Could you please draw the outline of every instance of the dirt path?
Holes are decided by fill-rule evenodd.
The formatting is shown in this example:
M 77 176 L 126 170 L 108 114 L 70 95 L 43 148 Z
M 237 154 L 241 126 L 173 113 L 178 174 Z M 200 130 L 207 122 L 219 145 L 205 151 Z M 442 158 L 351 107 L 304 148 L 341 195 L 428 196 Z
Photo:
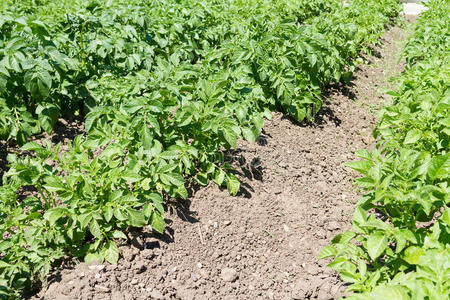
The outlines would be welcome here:
M 233 198 L 213 185 L 197 190 L 182 207 L 172 207 L 172 213 L 167 215 L 169 227 L 165 236 L 158 238 L 144 232 L 134 234 L 133 245 L 121 247 L 123 257 L 117 266 L 110 265 L 88 266 L 80 264 L 73 269 L 62 270 L 51 279 L 49 288 L 41 292 L 41 299 L 276 299 L 335 298 L 342 290 L 342 284 L 333 272 L 325 268 L 326 262 L 316 262 L 317 254 L 338 232 L 348 227 L 358 195 L 352 184 L 355 174 L 343 166 L 343 163 L 354 159 L 353 152 L 363 147 L 374 147 L 371 132 L 375 122 L 374 111 L 384 98 L 382 91 L 386 86 L 386 78 L 401 70 L 396 60 L 399 42 L 405 39 L 405 31 L 395 26 L 384 35 L 382 46 L 375 49 L 376 57 L 366 57 L 368 63 L 360 66 L 352 85 L 330 88 L 322 112 L 315 126 L 297 126 L 277 112 L 272 121 L 266 121 L 264 132 L 257 144 L 242 142 L 233 157 L 241 157 L 234 163 L 240 165 L 243 188 L 239 196 Z

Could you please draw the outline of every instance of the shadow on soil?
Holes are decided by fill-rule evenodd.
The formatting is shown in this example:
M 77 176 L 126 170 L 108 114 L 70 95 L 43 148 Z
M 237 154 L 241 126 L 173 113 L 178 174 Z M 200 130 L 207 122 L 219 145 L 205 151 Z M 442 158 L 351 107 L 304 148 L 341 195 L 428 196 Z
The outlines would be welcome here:
M 0 185 L 4 184 L 3 183 L 3 179 L 2 179 L 4 172 L 8 171 L 7 170 L 7 163 L 8 165 L 7 159 L 8 151 L 7 144 L 2 141 L 1 143 L 0 141 Z
M 82 119 L 69 118 L 67 121 L 60 119 L 55 126 L 54 131 L 51 137 L 51 142 L 56 143 L 66 140 L 64 139 L 73 140 L 77 136 L 85 133 L 84 128 L 84 123 Z

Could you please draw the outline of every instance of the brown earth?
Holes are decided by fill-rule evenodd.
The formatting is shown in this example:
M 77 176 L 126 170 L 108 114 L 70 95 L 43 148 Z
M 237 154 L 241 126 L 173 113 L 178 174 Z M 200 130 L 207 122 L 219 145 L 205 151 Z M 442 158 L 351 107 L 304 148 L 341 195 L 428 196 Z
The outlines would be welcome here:
M 297 125 L 279 113 L 274 113 L 273 120 L 266 122 L 263 133 L 256 144 L 240 141 L 238 150 L 232 153 L 243 186 L 238 196 L 233 197 L 213 184 L 195 191 L 188 201 L 171 206 L 166 216 L 168 225 L 164 236 L 155 236 L 147 230 L 129 233 L 132 243 L 120 247 L 122 256 L 117 265 L 98 265 L 88 266 L 83 263 L 55 272 L 49 279 L 49 285 L 33 299 L 307 299 L 334 299 L 346 288 L 332 270 L 326 268 L 327 261 L 316 261 L 317 254 L 338 232 L 349 228 L 358 193 L 351 183 L 356 174 L 342 164 L 355 159 L 354 150 L 375 146 L 371 133 L 375 123 L 374 111 L 386 98 L 382 90 L 387 87 L 387 78 L 399 72 L 402 66 L 396 61 L 399 43 L 405 40 L 405 30 L 395 26 L 385 34 L 379 47 L 374 48 L 374 56 L 364 56 L 365 63 L 360 65 L 351 84 L 329 87 L 323 108 L 314 125 Z

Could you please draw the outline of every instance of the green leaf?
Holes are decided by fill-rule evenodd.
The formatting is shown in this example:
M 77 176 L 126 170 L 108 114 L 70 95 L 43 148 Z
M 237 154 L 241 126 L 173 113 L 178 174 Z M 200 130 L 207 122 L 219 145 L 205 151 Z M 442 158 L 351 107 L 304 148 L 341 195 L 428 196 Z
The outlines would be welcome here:
M 79 223 L 80 221 L 81 229 L 85 229 L 88 225 L 92 218 L 92 213 L 85 213 L 87 214 L 82 214 L 77 216 Z
M 114 213 L 113 213 L 115 217 L 116 218 L 120 221 L 124 221 L 128 219 L 126 215 L 124 213 L 122 209 L 123 208 L 117 207 L 114 209 Z
M 407 300 L 411 299 L 408 295 L 407 289 L 403 286 L 389 286 L 381 285 L 383 286 L 378 286 L 371 292 L 366 295 L 372 297 L 366 299 L 378 299 L 383 300 L 381 299 L 403 300 Z
M 36 142 L 29 142 L 22 146 L 21 149 L 25 151 L 33 151 L 45 149 L 45 148 Z
M 129 218 L 129 219 L 131 226 L 138 227 L 142 227 L 146 225 L 147 223 L 145 219 L 145 216 L 143 212 L 130 208 L 128 208 L 127 211 Z
M 3 261 L 0 261 L 0 268 L 7 268 L 11 266 L 11 265 Z
M 50 93 L 50 91 L 52 84 L 52 80 L 51 76 L 48 71 L 44 70 L 39 70 L 33 69 L 27 71 L 24 78 L 24 84 L 27 89 L 32 95 L 34 98 L 43 99 L 47 98 Z
M 450 227 L 450 208 L 446 207 L 445 206 L 444 211 L 441 216 L 440 219 L 441 220 L 446 224 L 446 226 Z
M 362 225 L 366 223 L 367 217 L 366 212 L 361 206 L 357 206 L 354 212 L 353 216 L 353 220 L 359 224 Z
M 236 195 L 238 192 L 240 188 L 240 183 L 237 177 L 232 174 L 227 174 L 227 188 L 230 194 L 232 195 Z
M 171 185 L 172 184 L 176 186 L 184 186 L 184 179 L 182 175 L 177 173 L 162 173 L 164 174 L 160 174 L 160 177 L 162 182 L 167 185 Z
M 367 176 L 370 170 L 374 165 L 375 164 L 371 161 L 367 161 L 366 160 L 362 161 L 357 161 L 349 162 L 345 164 L 346 166 L 351 168 Z
M 419 130 L 415 129 L 409 130 L 405 137 L 404 142 L 404 144 L 411 144 L 415 143 L 421 138 L 421 134 Z
M 112 219 L 113 215 L 113 208 L 110 206 L 106 206 L 103 211 L 103 214 L 106 221 L 108 222 Z
M 340 233 L 331 240 L 332 244 L 342 244 L 344 245 L 351 241 L 356 235 L 354 232 L 350 231 L 347 231 Z
M 256 140 L 258 136 L 257 130 L 253 128 L 243 128 L 242 130 L 243 136 L 246 140 L 252 143 L 254 143 Z
M 329 245 L 325 247 L 320 251 L 320 252 L 317 258 L 319 260 L 329 257 L 334 257 L 337 253 L 337 251 L 333 246 Z
M 368 253 L 372 260 L 376 260 L 379 256 L 383 254 L 387 246 L 388 238 L 382 233 L 380 231 L 369 236 L 366 243 Z
M 49 221 L 50 226 L 54 226 L 57 221 L 67 212 L 67 209 L 60 207 L 54 207 L 56 208 L 52 208 L 46 211 L 44 215 L 44 219 Z
M 181 197 L 183 199 L 187 199 L 188 195 L 188 192 L 186 188 L 184 187 L 186 186 L 179 186 L 175 191 L 175 192 L 177 195 L 177 197 Z
M 372 159 L 372 155 L 371 154 L 368 150 L 364 149 L 360 150 L 357 150 L 355 153 L 356 156 L 366 160 L 370 160 Z
M 111 237 L 117 239 L 123 239 L 127 240 L 127 237 L 122 231 L 116 230 L 111 233 Z
M 85 128 L 86 132 L 90 132 L 91 128 L 94 123 L 104 112 L 98 108 L 95 108 L 98 110 L 94 110 L 88 113 L 85 119 Z
M 90 233 L 95 237 L 98 238 L 102 237 L 102 233 L 100 227 L 98 223 L 94 218 L 90 223 L 89 226 Z
M 420 258 L 425 252 L 422 248 L 415 246 L 411 246 L 406 249 L 405 250 L 403 254 L 403 259 L 410 264 L 412 264 L 414 265 L 418 263 Z
M 226 174 L 222 169 L 218 169 L 215 175 L 214 181 L 217 185 L 221 186 L 223 183 L 225 179 L 226 175 Z
M 138 173 L 133 172 L 129 171 L 131 172 L 124 172 L 121 177 L 127 182 L 132 183 L 142 180 L 143 177 L 138 174 Z
M 224 128 L 222 131 L 225 139 L 232 148 L 236 148 L 237 142 L 237 138 L 236 133 L 232 130 L 228 128 Z
M 45 105 L 39 105 L 36 109 L 36 114 L 38 115 L 38 119 L 41 127 L 49 134 L 51 133 L 60 115 L 60 111 L 58 107 L 52 104 L 47 104 Z
M 159 233 L 163 233 L 165 225 L 165 222 L 163 217 L 159 215 L 155 210 L 152 214 L 150 222 L 150 224 L 153 230 L 157 231 Z
M 66 189 L 66 188 L 61 179 L 62 178 L 60 178 L 56 176 L 53 176 L 45 178 L 46 184 L 43 185 L 44 188 L 50 192 L 54 192 L 65 191 Z
M 438 178 L 445 178 L 449 176 L 450 172 L 450 154 L 439 156 L 432 158 L 432 159 L 428 168 L 428 174 L 431 179 L 434 180 Z
M 112 241 L 108 241 L 105 245 L 103 249 L 103 255 L 105 260 L 112 264 L 116 264 L 119 258 L 119 250 L 116 244 Z
M 196 178 L 196 181 L 201 185 L 206 186 L 208 183 L 209 182 L 208 175 L 204 173 L 198 173 L 195 178 Z
M 160 152 L 159 157 L 160 157 L 164 159 L 169 160 L 177 159 L 179 155 L 179 153 L 175 151 L 165 151 L 161 153 Z

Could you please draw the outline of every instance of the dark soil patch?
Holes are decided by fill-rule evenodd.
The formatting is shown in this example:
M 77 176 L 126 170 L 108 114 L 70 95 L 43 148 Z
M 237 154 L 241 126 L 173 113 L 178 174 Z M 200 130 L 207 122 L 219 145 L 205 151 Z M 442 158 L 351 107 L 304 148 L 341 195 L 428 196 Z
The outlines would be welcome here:
M 404 30 L 395 26 L 384 35 L 381 46 L 376 48 L 379 57 L 365 57 L 368 63 L 360 66 L 351 85 L 334 85 L 328 90 L 323 109 L 318 116 L 316 124 L 309 126 L 299 126 L 275 112 L 272 120 L 266 122 L 263 133 L 258 142 L 253 144 L 241 141 L 237 150 L 232 157 L 241 157 L 235 161 L 244 187 L 236 198 L 214 185 L 199 189 L 185 202 L 173 207 L 166 216 L 168 226 L 165 236 L 155 236 L 146 231 L 129 233 L 133 243 L 121 246 L 122 257 L 117 265 L 88 266 L 83 263 L 55 272 L 50 279 L 48 287 L 34 298 L 49 299 L 303 299 L 311 298 L 332 299 L 340 295 L 344 289 L 343 284 L 332 270 L 326 268 L 326 261 L 316 261 L 317 253 L 339 232 L 348 228 L 358 195 L 351 183 L 356 174 L 342 164 L 355 159 L 354 150 L 375 146 L 371 133 L 375 122 L 374 111 L 386 98 L 381 91 L 386 85 L 386 78 L 398 72 L 402 68 L 397 62 L 398 41 L 404 40 Z

